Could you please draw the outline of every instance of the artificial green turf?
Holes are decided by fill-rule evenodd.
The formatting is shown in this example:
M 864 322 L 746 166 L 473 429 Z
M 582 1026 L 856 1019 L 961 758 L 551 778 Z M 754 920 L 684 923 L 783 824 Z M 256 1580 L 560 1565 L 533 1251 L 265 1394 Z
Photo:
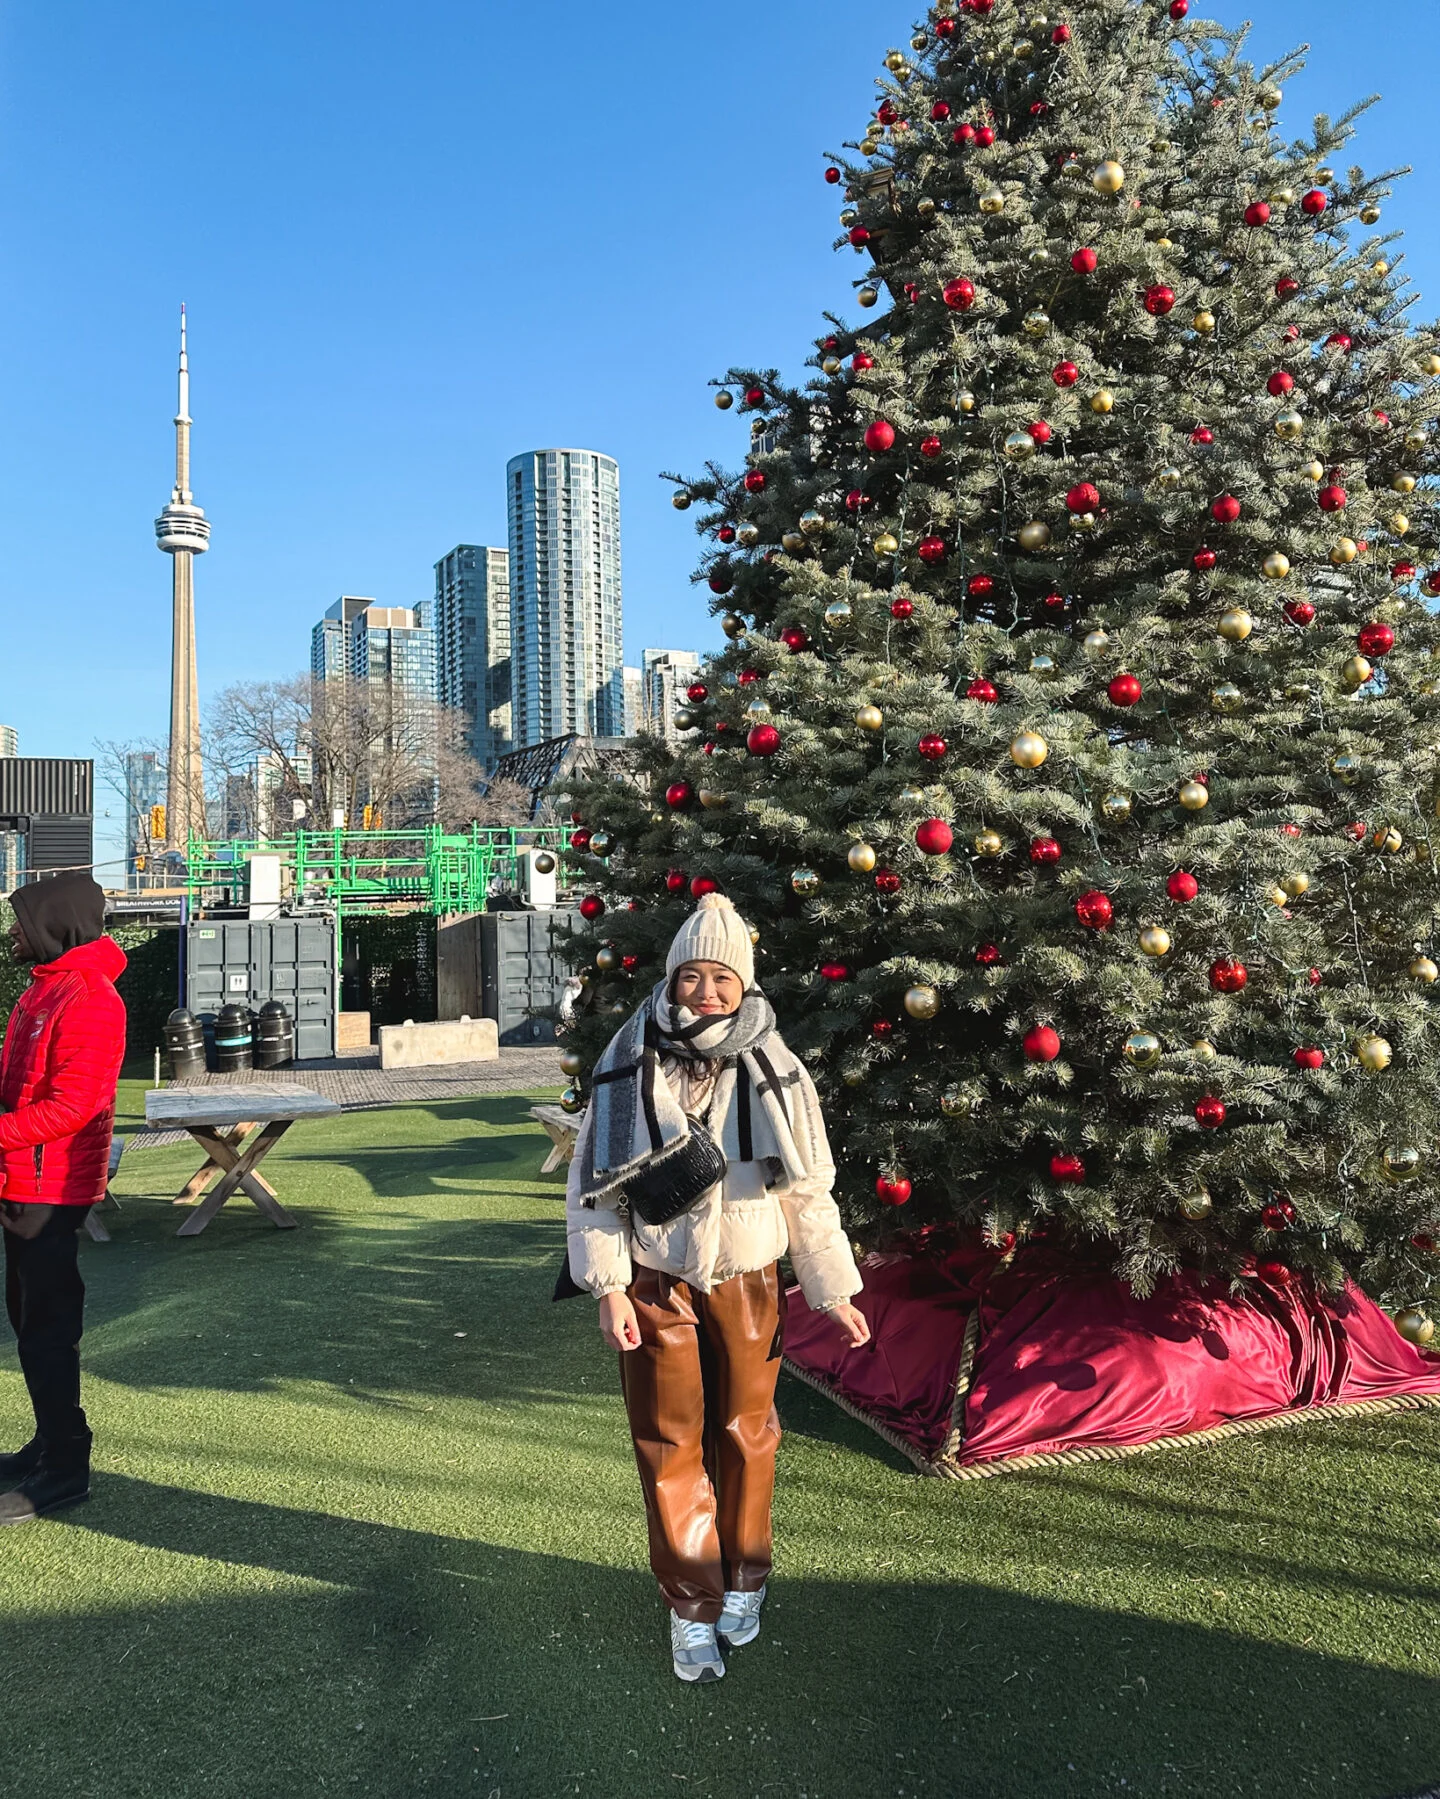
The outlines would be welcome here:
M 86 1394 L 99 1441 L 93 1502 L 0 1539 L 0 1767 L 6 1792 L 120 1799 L 282 1799 L 323 1793 L 479 1795 L 483 1799 L 660 1794 L 809 1799 L 910 1795 L 1325 1795 L 1380 1799 L 1440 1778 L 1434 1413 L 1330 1424 L 1115 1464 L 956 1486 L 914 1477 L 877 1440 L 797 1382 L 783 1380 L 777 1574 L 760 1642 L 735 1654 L 723 1685 L 687 1691 L 672 1680 L 613 1366 L 586 1302 L 548 1303 L 562 1238 L 559 1176 L 538 1176 L 544 1146 L 517 1096 L 356 1114 L 293 1130 L 268 1166 L 302 1227 L 280 1234 L 238 1200 L 198 1239 L 179 1241 L 168 1202 L 196 1161 L 188 1146 L 129 1156 L 111 1245 L 83 1249 L 91 1295 Z M 9 1350 L 0 1380 L 0 1430 L 17 1442 L 28 1432 L 24 1394 Z

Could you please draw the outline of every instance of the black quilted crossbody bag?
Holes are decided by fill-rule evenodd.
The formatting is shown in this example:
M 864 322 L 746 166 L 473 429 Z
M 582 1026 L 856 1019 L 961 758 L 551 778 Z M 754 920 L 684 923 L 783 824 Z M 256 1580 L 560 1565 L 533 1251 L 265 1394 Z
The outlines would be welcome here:
M 643 1169 L 624 1183 L 621 1189 L 633 1214 L 652 1227 L 666 1224 L 691 1207 L 703 1193 L 725 1177 L 728 1165 L 724 1152 L 704 1124 L 691 1115 L 689 1137 L 683 1148 L 657 1164 Z

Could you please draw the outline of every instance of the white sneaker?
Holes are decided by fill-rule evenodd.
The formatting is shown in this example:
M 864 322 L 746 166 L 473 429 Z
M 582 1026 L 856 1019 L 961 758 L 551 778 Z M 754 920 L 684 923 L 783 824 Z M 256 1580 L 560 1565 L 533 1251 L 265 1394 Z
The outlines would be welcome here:
M 727 1591 L 724 1595 L 722 1614 L 716 1627 L 718 1636 L 728 1647 L 735 1648 L 752 1642 L 760 1633 L 760 1614 L 767 1589 L 763 1586 L 757 1592 Z
M 673 1670 L 677 1678 L 688 1683 L 715 1681 L 723 1677 L 726 1670 L 718 1645 L 716 1625 L 683 1619 L 671 1612 L 671 1637 Z

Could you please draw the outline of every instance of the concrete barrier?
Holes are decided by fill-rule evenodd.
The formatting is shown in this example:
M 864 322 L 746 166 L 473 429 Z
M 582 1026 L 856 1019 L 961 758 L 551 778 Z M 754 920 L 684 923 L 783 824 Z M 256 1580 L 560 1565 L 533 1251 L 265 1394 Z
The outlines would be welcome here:
M 381 1069 L 387 1069 L 499 1059 L 498 1028 L 494 1020 L 463 1018 L 459 1020 L 381 1027 L 378 1033 Z

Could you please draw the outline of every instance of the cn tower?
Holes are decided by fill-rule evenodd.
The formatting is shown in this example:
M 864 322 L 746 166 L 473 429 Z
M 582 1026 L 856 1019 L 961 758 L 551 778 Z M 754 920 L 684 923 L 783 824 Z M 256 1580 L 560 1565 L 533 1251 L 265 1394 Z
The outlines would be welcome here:
M 166 823 L 167 848 L 184 856 L 190 835 L 205 836 L 206 822 L 200 731 L 194 603 L 193 558 L 207 549 L 211 527 L 190 493 L 189 394 L 185 309 L 181 305 L 176 428 L 176 474 L 170 502 L 155 522 L 157 547 L 172 558 L 173 605 L 171 698 Z

